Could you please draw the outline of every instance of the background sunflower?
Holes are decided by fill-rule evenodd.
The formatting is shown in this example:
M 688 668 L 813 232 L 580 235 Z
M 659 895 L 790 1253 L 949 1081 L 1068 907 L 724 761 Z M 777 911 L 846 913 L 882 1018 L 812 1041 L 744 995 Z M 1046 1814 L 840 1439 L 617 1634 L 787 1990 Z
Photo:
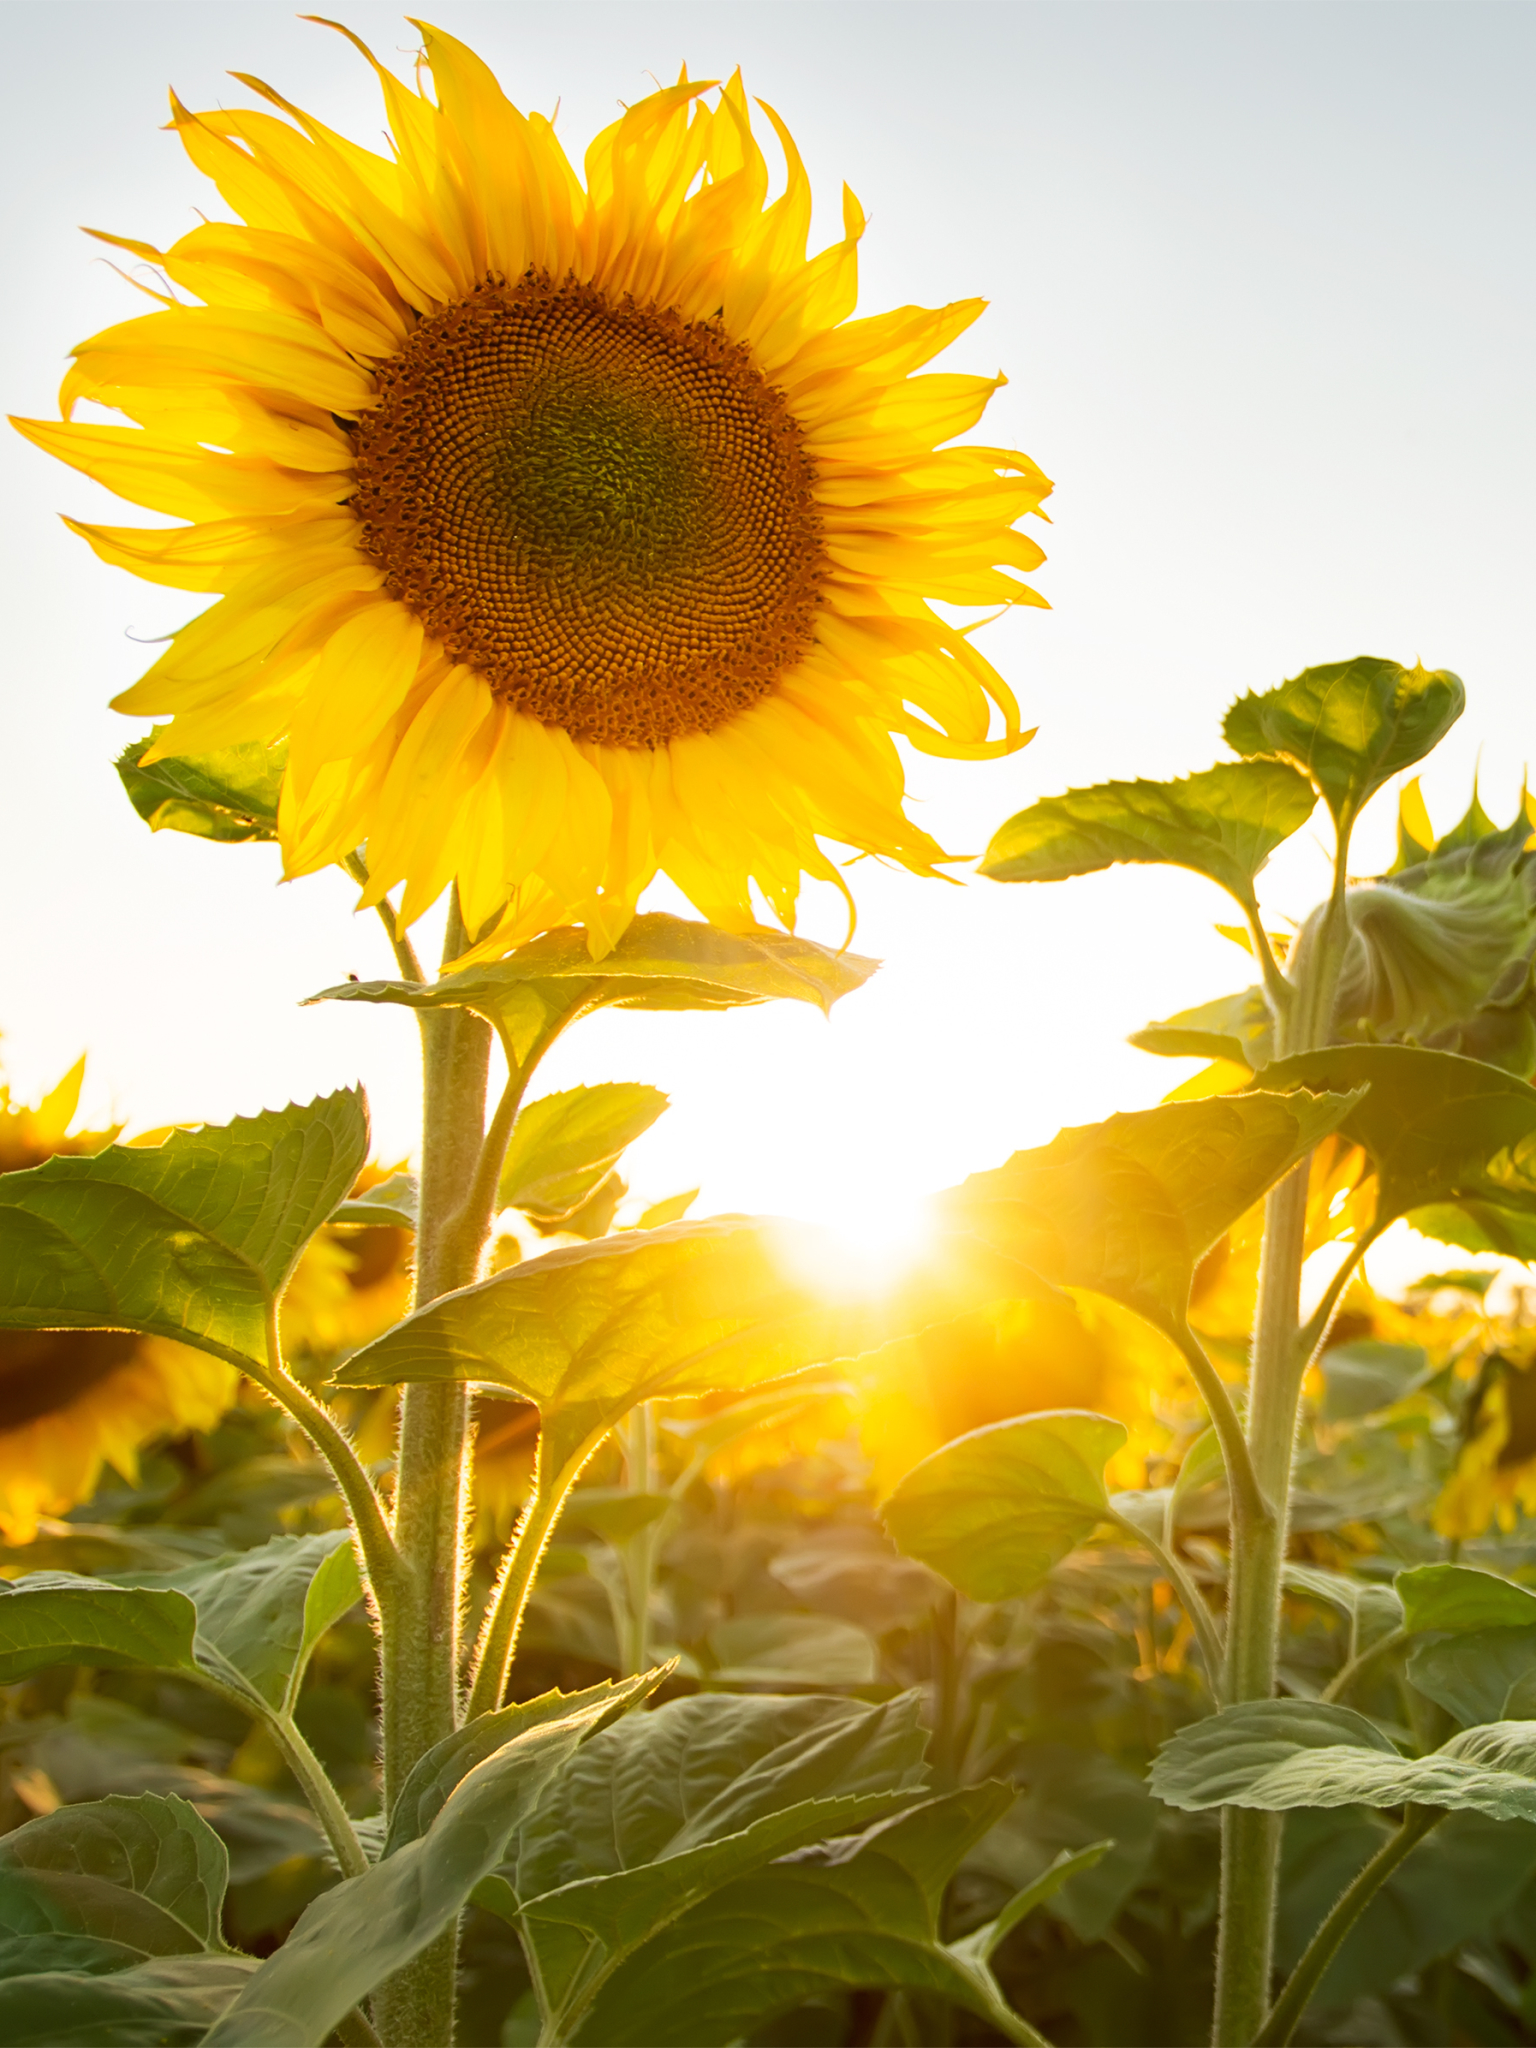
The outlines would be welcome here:
M 136 1484 L 140 1451 L 165 1434 L 211 1429 L 236 1400 L 239 1376 L 234 1367 L 173 1341 L 108 1330 L 0 1330 L 0 1539 L 13 1545 L 32 1542 L 41 1517 L 59 1516 L 94 1494 L 106 1465 Z M 116 1130 L 70 1132 L 86 1064 L 82 1058 L 34 1109 L 15 1103 L 0 1083 L 0 1173 L 25 1170 L 56 1154 L 90 1154 L 112 1141 Z

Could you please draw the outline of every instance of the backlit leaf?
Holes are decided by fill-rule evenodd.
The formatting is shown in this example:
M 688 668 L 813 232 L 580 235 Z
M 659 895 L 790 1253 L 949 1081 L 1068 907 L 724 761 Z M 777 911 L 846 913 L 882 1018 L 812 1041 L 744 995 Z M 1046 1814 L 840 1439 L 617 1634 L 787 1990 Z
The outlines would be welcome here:
M 526 1105 L 519 1113 L 502 1170 L 498 1200 L 502 1208 L 516 1208 L 549 1220 L 564 1219 L 595 1190 L 627 1147 L 651 1127 L 667 1107 L 669 1098 L 661 1090 L 638 1083 L 607 1083 L 562 1091 Z
M 287 751 L 250 742 L 199 758 L 169 757 L 145 766 L 142 759 L 166 728 L 155 728 L 147 737 L 129 744 L 115 764 L 131 804 L 152 830 L 170 829 L 226 843 L 277 839 L 277 808 Z
M 339 1384 L 358 1386 L 431 1380 L 491 1383 L 538 1404 L 543 1419 L 547 1457 L 598 1436 L 639 1401 L 749 1388 L 857 1348 L 862 1319 L 830 1307 L 814 1289 L 793 1277 L 792 1261 L 801 1240 L 792 1227 L 749 1219 L 727 1219 L 624 1234 L 528 1259 L 475 1286 L 441 1298 L 350 1358 L 335 1376 Z
M 994 834 L 979 871 L 997 881 L 1055 881 L 1125 862 L 1174 864 L 1208 876 L 1244 903 L 1252 902 L 1253 882 L 1272 850 L 1306 823 L 1317 797 L 1308 778 L 1283 761 L 1263 760 L 1219 764 L 1207 771 L 1174 781 L 1115 781 L 1042 800 L 1009 820 Z
M 1404 1609 L 1404 1626 L 1413 1634 L 1435 1631 L 1470 1632 L 1493 1628 L 1536 1627 L 1536 1594 L 1486 1571 L 1457 1564 L 1439 1563 L 1415 1567 L 1397 1574 L 1395 1589 Z
M 1227 743 L 1244 756 L 1278 755 L 1289 759 L 1314 780 L 1345 833 L 1370 796 L 1396 773 L 1426 757 L 1459 717 L 1466 701 L 1463 685 L 1452 672 L 1407 669 L 1388 659 L 1364 656 L 1308 669 L 1268 692 L 1248 694 L 1228 711 L 1223 729 Z
M 935 1569 L 972 1599 L 997 1602 L 1029 1591 L 1110 1512 L 1102 1468 L 1128 1437 L 1124 1423 L 1082 1411 L 1055 1411 L 1024 1416 L 974 1431 L 929 1455 L 903 1478 L 880 1512 L 900 1550 Z
M 944 1219 L 1058 1285 L 1084 1287 L 1113 1297 L 1161 1327 L 1182 1326 L 1195 1266 L 1222 1233 L 1346 1117 L 1354 1101 L 1350 1095 L 1255 1092 L 1167 1105 L 1061 1131 L 1049 1145 L 1017 1154 L 999 1169 L 977 1174 L 937 1200 Z
M 1397 1045 L 1335 1046 L 1288 1057 L 1265 1069 L 1265 1088 L 1303 1087 L 1327 1091 L 1368 1090 L 1349 1106 L 1338 1127 L 1368 1152 L 1380 1180 L 1375 1220 L 1382 1225 L 1424 1205 L 1471 1200 L 1536 1211 L 1536 1088 L 1500 1069 L 1447 1052 Z
M 1219 1059 L 1257 1071 L 1273 1058 L 1273 1020 L 1262 988 L 1256 985 L 1244 991 L 1178 1013 L 1129 1035 L 1128 1044 L 1159 1056 Z
M 221 1126 L 174 1132 L 158 1147 L 113 1146 L 87 1157 L 58 1155 L 33 1168 L 0 1176 L 0 1328 L 111 1327 L 176 1338 L 238 1361 L 265 1361 L 267 1314 L 309 1238 L 345 1195 L 366 1155 L 369 1123 L 361 1090 L 351 1090 Z

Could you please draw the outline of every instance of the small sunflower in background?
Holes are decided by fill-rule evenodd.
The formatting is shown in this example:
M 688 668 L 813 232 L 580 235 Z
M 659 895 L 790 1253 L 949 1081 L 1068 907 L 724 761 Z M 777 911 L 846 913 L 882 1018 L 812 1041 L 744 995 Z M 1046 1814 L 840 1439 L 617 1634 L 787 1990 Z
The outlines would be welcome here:
M 1510 1534 L 1523 1516 L 1536 1516 L 1536 1329 L 1514 1318 L 1500 1318 L 1489 1327 L 1483 1352 L 1465 1405 L 1460 1456 L 1434 1507 L 1434 1524 L 1439 1533 L 1451 1539 L 1469 1540 L 1483 1536 L 1492 1524 Z
M 786 160 L 776 199 L 742 84 L 677 83 L 633 104 L 587 151 L 583 184 L 544 118 L 519 112 L 470 49 L 424 25 L 420 91 L 378 66 L 394 154 L 357 147 L 250 76 L 241 82 L 279 112 L 172 110 L 176 132 L 235 220 L 205 222 L 168 249 L 102 236 L 162 270 L 161 308 L 79 346 L 61 394 L 64 423 L 17 422 L 32 441 L 178 526 L 77 528 L 106 562 L 219 600 L 179 633 L 118 709 L 170 720 L 147 759 L 287 742 L 279 825 L 287 873 L 307 873 L 367 849 L 367 904 L 399 884 L 408 925 L 453 881 L 478 958 L 570 921 L 586 924 L 594 954 L 610 948 L 659 871 L 719 926 L 751 926 L 759 898 L 791 925 L 803 876 L 846 886 L 829 844 L 934 875 L 945 851 L 907 818 L 897 737 L 930 754 L 978 760 L 1024 744 L 1014 697 L 967 637 L 932 607 L 1041 604 L 1021 577 L 1043 558 L 1016 522 L 1039 509 L 1051 485 L 1016 449 L 946 445 L 975 426 L 1002 377 L 915 373 L 972 325 L 982 300 L 853 320 L 864 215 L 845 191 L 843 239 L 809 257 L 810 185 L 784 123 L 759 102 Z M 80 400 L 117 409 L 132 425 L 74 422 Z
M 385 1332 L 410 1311 L 413 1285 L 414 1233 L 405 1223 L 324 1224 L 305 1248 L 282 1300 L 281 1333 L 284 1351 L 289 1358 L 328 1359 L 360 1348 Z M 405 1162 L 390 1167 L 369 1164 L 359 1175 L 348 1198 L 355 1201 L 405 1173 Z
M 1107 1470 L 1113 1486 L 1144 1486 L 1147 1458 L 1164 1453 L 1171 1433 L 1161 1418 L 1163 1407 L 1189 1397 L 1187 1374 L 1173 1347 L 1131 1312 L 1100 1296 L 1085 1295 L 1077 1299 L 1004 1301 L 898 1340 L 854 1362 L 857 1425 L 879 1495 L 887 1494 L 918 1461 L 961 1435 L 1016 1416 L 1061 1408 L 1094 1410 L 1126 1422 L 1130 1436 Z
M 32 1542 L 41 1518 L 59 1516 L 94 1495 L 106 1465 L 136 1484 L 139 1452 L 158 1438 L 213 1428 L 237 1399 L 239 1376 L 234 1367 L 170 1340 L 108 1330 L 0 1330 L 0 1539 L 17 1546 Z M 26 1170 L 57 1154 L 83 1155 L 99 1151 L 116 1136 L 116 1130 L 71 1132 L 84 1071 L 82 1059 L 35 1109 L 14 1103 L 0 1083 L 0 1173 Z

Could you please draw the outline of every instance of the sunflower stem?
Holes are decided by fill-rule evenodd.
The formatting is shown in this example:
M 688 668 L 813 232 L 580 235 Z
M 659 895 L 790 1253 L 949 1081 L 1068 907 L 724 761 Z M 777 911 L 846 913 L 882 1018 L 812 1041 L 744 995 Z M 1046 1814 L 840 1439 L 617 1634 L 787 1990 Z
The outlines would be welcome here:
M 1273 1511 L 1262 1520 L 1248 1517 L 1235 1497 L 1227 1635 L 1226 1698 L 1235 1704 L 1274 1696 L 1291 1475 L 1301 1387 L 1310 1354 L 1299 1345 L 1301 1273 L 1305 1250 L 1310 1154 L 1267 1196 L 1247 1412 L 1246 1442 L 1259 1491 Z M 1280 1815 L 1229 1806 L 1222 1811 L 1222 1847 L 1213 2040 L 1217 2048 L 1237 2048 L 1255 2040 L 1269 2010 L 1282 1823 Z M 1275 1019 L 1277 1054 L 1307 1051 L 1329 1043 L 1337 979 L 1349 938 L 1345 898 L 1348 824 L 1340 832 L 1333 887 L 1327 904 L 1309 919 L 1290 963 L 1294 998 Z
M 385 1638 L 383 1682 L 384 1799 L 386 1813 L 416 1761 L 459 1723 L 458 1678 L 470 1437 L 468 1392 L 462 1385 L 411 1384 L 402 1391 L 394 1535 L 402 1565 L 397 1624 Z M 477 1235 L 463 1215 L 483 1149 L 490 1026 L 462 1008 L 421 1011 L 424 1075 L 423 1151 L 417 1242 L 416 1302 L 421 1306 L 478 1278 L 489 1216 Z M 452 2039 L 457 1932 L 451 1929 L 380 1989 L 375 2015 L 386 2048 L 439 2048 Z M 463 950 L 465 939 L 455 894 L 445 935 L 445 963 Z

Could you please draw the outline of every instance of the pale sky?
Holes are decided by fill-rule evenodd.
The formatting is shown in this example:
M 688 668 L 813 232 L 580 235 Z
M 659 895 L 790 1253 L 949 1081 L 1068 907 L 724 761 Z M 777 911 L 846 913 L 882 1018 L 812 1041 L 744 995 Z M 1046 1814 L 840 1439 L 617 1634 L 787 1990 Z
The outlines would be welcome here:
M 1014 809 L 1076 783 L 1208 767 L 1227 703 L 1311 664 L 1366 652 L 1458 670 L 1470 708 L 1424 781 L 1437 824 L 1461 813 L 1479 755 L 1488 807 L 1508 817 L 1536 739 L 1532 579 L 1536 11 L 1524 4 L 1251 4 L 842 1 L 528 6 L 457 0 L 435 18 L 482 51 L 519 104 L 552 112 L 571 154 L 656 77 L 723 75 L 734 63 L 787 120 L 809 164 L 827 237 L 845 178 L 869 210 L 860 311 L 984 294 L 992 305 L 946 366 L 1008 375 L 983 438 L 1026 449 L 1058 482 L 1038 585 L 1053 606 L 990 626 L 982 639 L 1040 736 L 1004 764 L 912 763 L 918 815 L 953 852 L 975 853 Z M 23 1096 L 89 1051 L 88 1111 L 143 1126 L 246 1112 L 363 1079 L 383 1156 L 412 1149 L 418 1103 L 415 1028 L 404 1013 L 296 1007 L 321 985 L 389 971 L 383 937 L 339 874 L 280 888 L 275 848 L 217 848 L 139 825 L 109 764 L 139 727 L 105 708 L 198 602 L 102 567 L 53 515 L 132 521 L 139 515 L 8 435 L 0 446 L 5 618 L 5 801 L 0 806 L 0 1062 Z M 1070 1124 L 1154 1102 L 1193 1066 L 1152 1060 L 1122 1042 L 1139 1024 L 1246 983 L 1245 959 L 1210 929 L 1232 915 L 1220 893 L 1189 875 L 1133 869 L 1050 888 L 929 884 L 860 863 L 858 947 L 888 964 L 828 1022 L 796 1004 L 702 1017 L 606 1015 L 556 1048 L 540 1088 L 631 1078 L 669 1089 L 673 1109 L 630 1156 L 636 1191 L 652 1198 L 703 1181 L 700 1208 L 875 1218 Z M 0 198 L 9 314 L 0 335 L 4 410 L 50 417 L 70 344 L 147 306 L 75 230 L 82 223 L 163 244 L 214 201 L 162 123 L 170 83 L 196 108 L 243 97 L 226 69 L 253 71 L 345 131 L 376 145 L 382 120 L 372 78 L 343 41 L 277 5 L 9 0 Z M 1266 913 L 1301 916 L 1321 889 L 1323 868 L 1311 827 L 1266 877 Z M 399 66 L 414 36 L 392 8 L 358 3 L 344 18 Z M 1391 798 L 1362 829 L 1360 867 L 1389 857 Z M 838 942 L 840 910 L 814 898 L 801 929 Z

